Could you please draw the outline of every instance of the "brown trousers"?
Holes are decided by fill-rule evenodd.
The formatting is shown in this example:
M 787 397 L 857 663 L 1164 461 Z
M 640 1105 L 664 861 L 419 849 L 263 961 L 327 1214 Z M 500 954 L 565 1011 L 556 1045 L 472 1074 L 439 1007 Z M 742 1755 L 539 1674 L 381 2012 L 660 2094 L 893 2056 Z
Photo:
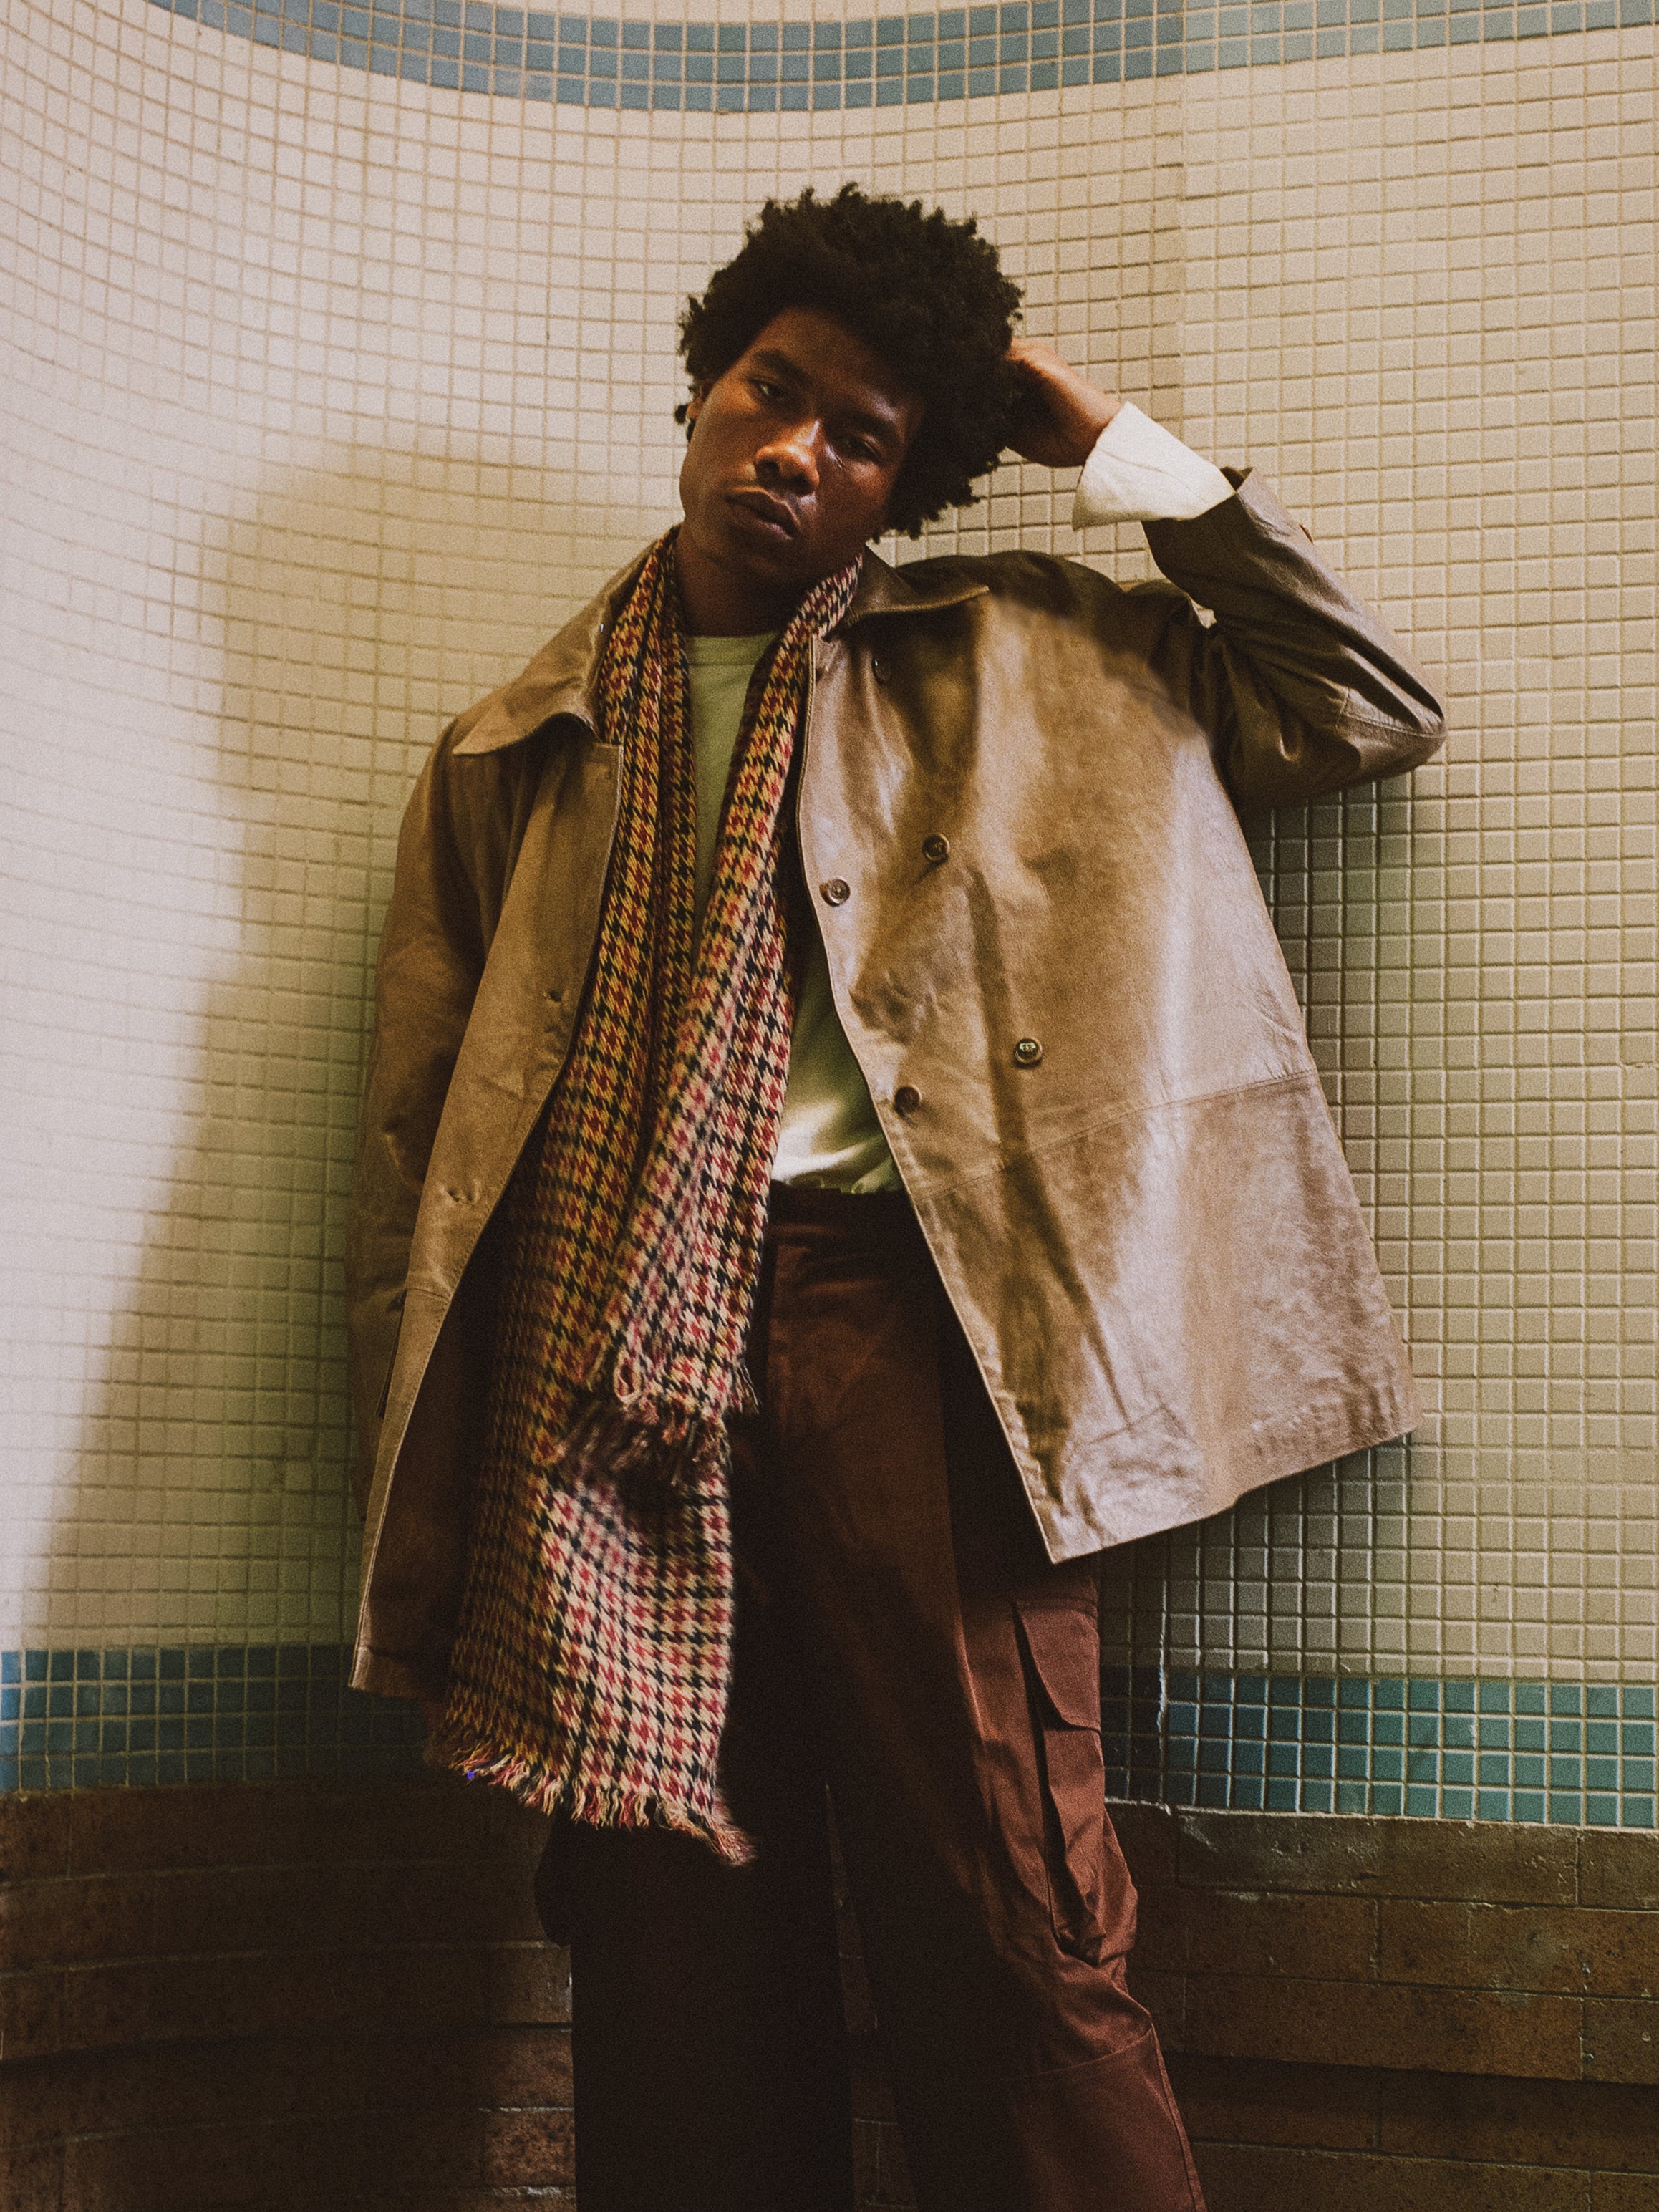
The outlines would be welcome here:
M 740 1602 L 733 1692 L 721 1758 L 729 1800 L 761 1847 L 753 1865 L 733 1870 L 678 1835 L 563 1830 L 538 1886 L 573 1940 L 577 2185 L 581 2212 L 847 2212 L 852 2202 L 848 2069 L 829 1868 L 824 1784 L 832 1798 L 919 2203 L 925 2212 L 1203 2212 L 1200 2193 L 1149 2016 L 1125 1989 L 1135 1894 L 1103 1808 L 1096 1575 L 1091 1562 L 1048 1565 L 979 1376 L 905 1200 L 776 1192 L 750 1358 L 764 1412 L 738 1437 L 733 1488 Z

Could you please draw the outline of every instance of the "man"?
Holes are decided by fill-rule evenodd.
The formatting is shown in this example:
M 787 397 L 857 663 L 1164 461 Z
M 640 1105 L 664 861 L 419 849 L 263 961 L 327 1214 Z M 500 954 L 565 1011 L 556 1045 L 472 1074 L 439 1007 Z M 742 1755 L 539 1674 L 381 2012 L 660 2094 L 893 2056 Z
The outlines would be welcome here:
M 827 1867 L 826 1781 L 858 1911 L 918 2199 L 927 2212 L 1192 2212 L 1200 2196 L 1149 2021 L 1125 1988 L 1134 1896 L 1103 1808 L 1095 1560 L 1103 1547 L 1220 1509 L 1249 1487 L 1410 1427 L 1413 1390 L 1233 805 L 1302 799 L 1424 759 L 1440 720 L 1425 685 L 1254 478 L 1224 475 L 1038 346 L 1012 339 L 1018 296 L 974 227 L 847 189 L 768 208 L 683 325 L 691 391 L 680 526 L 618 578 L 514 680 L 446 732 L 410 799 L 383 947 L 351 1254 L 351 1302 L 369 1495 L 358 1686 L 427 1701 L 435 1755 L 553 1813 L 544 1914 L 574 1946 L 578 2185 L 583 2212 L 846 2212 L 848 2105 Z M 1079 520 L 1139 515 L 1170 588 L 1125 592 L 1080 567 L 1018 553 L 887 568 L 867 545 L 961 502 L 1007 443 L 1032 461 L 1082 471 Z

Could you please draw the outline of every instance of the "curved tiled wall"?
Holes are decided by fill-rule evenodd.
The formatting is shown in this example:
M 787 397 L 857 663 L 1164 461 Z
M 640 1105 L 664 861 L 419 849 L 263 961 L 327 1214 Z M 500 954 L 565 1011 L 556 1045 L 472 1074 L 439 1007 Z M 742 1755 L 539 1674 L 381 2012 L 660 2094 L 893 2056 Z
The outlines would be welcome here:
M 386 0 L 373 8 L 320 0 L 155 0 L 176 14 L 283 51 L 432 87 L 640 112 L 795 112 L 852 110 L 1111 84 L 1158 76 L 1651 24 L 1655 0 L 1570 0 L 1570 4 L 1516 5 L 1512 0 L 1255 0 L 1253 4 L 1188 6 L 1187 0 L 999 0 L 994 4 L 872 17 L 792 21 L 656 21 L 492 6 L 484 0 Z
M 0 1785 L 292 1774 L 406 1760 L 408 1722 L 340 1688 L 355 1571 L 337 1279 L 371 955 L 403 794 L 441 719 L 507 674 L 672 507 L 675 313 L 763 194 L 851 176 L 979 212 L 1027 290 L 1030 325 L 1218 458 L 1256 464 L 1446 683 L 1455 718 L 1446 756 L 1413 781 L 1254 826 L 1264 875 L 1431 1412 L 1417 1439 L 1251 1498 L 1233 1516 L 1121 1557 L 1108 1577 L 1114 1754 L 1121 1783 L 1185 1801 L 1652 1824 L 1655 1655 L 1654 33 L 1633 6 L 1510 9 L 1324 0 L 1218 11 L 1066 0 L 938 15 L 568 17 L 409 0 L 401 10 L 94 7 L 41 0 L 9 31 L 0 258 L 8 294 L 9 762 L 8 1472 L 0 1550 Z M 1071 548 L 1067 489 L 1016 466 L 941 541 Z M 1137 532 L 1083 549 L 1125 576 L 1146 565 Z

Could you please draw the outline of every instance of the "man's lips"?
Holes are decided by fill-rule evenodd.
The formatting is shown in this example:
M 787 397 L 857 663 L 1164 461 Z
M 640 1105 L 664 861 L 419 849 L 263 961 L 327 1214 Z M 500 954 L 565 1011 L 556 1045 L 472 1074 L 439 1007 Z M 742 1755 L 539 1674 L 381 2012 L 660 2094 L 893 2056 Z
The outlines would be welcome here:
M 800 525 L 796 513 L 788 503 L 758 486 L 740 484 L 726 494 L 728 503 L 781 534 L 792 538 L 797 534 Z

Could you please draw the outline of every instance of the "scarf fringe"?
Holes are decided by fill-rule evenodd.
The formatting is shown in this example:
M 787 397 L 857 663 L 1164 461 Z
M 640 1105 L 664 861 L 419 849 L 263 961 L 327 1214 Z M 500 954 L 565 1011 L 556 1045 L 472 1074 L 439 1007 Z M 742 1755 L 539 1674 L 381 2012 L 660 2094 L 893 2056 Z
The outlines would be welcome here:
M 437 1770 L 460 1774 L 466 1781 L 501 1787 L 532 1812 L 600 1827 L 653 1828 L 686 1834 L 708 1845 L 726 1863 L 734 1866 L 751 1863 L 757 1855 L 754 1841 L 732 1821 L 717 1796 L 712 1809 L 689 1804 L 645 1789 L 603 1788 L 556 1771 L 512 1741 L 508 1729 L 483 1730 L 447 1713 L 438 1727 L 428 1735 L 424 1762 Z
M 694 1799 L 672 1789 L 673 1778 L 696 1789 L 696 1778 L 665 1769 L 659 1784 L 621 1782 L 581 1771 L 593 1747 L 568 1735 L 532 1748 L 521 1724 L 485 1705 L 475 1686 L 457 1694 L 426 1745 L 427 1763 L 505 1790 L 533 1811 L 602 1827 L 658 1828 L 691 1835 L 734 1866 L 754 1858 L 754 1844 L 727 1815 L 714 1780 Z M 635 1482 L 640 1489 L 723 1498 L 731 1459 L 724 1420 L 641 1397 L 628 1403 L 609 1395 L 590 1399 L 547 1449 L 543 1464 L 549 1477 L 579 1496 L 596 1496 Z

